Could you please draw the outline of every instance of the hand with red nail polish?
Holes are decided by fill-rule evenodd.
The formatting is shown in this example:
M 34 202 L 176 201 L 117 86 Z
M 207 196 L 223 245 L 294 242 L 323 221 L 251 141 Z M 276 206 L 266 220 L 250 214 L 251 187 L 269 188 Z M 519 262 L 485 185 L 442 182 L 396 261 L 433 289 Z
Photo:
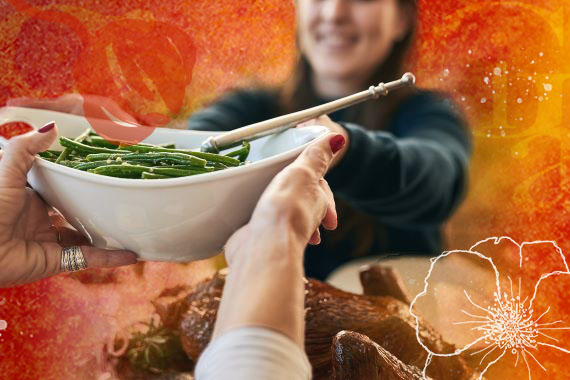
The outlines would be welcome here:
M 331 169 L 336 166 L 341 161 L 345 154 L 347 150 L 349 143 L 349 135 L 347 131 L 344 127 L 339 124 L 332 121 L 327 115 L 324 115 L 319 117 L 300 124 L 297 126 L 300 128 L 314 125 L 325 126 L 333 133 L 341 135 L 344 139 L 343 149 L 335 156 L 330 166 Z
M 93 267 L 112 267 L 136 263 L 136 257 L 132 252 L 120 251 L 105 251 L 88 246 L 85 238 L 74 229 L 58 214 L 53 210 L 30 188 L 26 187 L 27 175 L 33 164 L 37 153 L 47 150 L 57 137 L 57 126 L 52 122 L 37 131 L 13 138 L 4 148 L 0 162 L 0 287 L 12 286 L 34 281 L 60 273 L 62 245 L 80 245 L 88 266 Z
M 303 277 L 303 254 L 307 244 L 320 244 L 319 226 L 333 231 L 337 226 L 337 216 L 333 194 L 324 177 L 334 159 L 341 151 L 345 143 L 345 137 L 339 134 L 328 134 L 310 144 L 295 161 L 284 169 L 273 179 L 260 198 L 249 222 L 231 236 L 225 247 L 226 258 L 230 268 L 218 314 L 214 335 L 217 336 L 230 329 L 242 326 L 266 326 L 283 333 L 302 347 L 303 341 L 303 324 L 302 301 L 304 292 Z
M 337 134 L 327 134 L 327 135 L 310 144 L 298 158 L 276 176 L 260 198 L 249 224 L 253 228 L 258 225 L 259 229 L 264 229 L 268 224 L 286 226 L 295 235 L 303 249 L 308 244 L 320 244 L 319 225 L 331 230 L 337 227 L 337 218 L 333 194 L 324 177 L 334 159 L 344 147 L 346 141 L 343 135 Z

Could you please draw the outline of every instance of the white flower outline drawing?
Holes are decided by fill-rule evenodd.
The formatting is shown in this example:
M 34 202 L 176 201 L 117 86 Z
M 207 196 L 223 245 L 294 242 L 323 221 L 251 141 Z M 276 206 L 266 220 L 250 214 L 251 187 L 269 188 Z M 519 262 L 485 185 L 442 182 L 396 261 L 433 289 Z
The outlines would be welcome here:
M 543 323 L 542 319 L 550 311 L 550 307 L 535 319 L 533 315 L 533 303 L 536 297 L 539 285 L 543 280 L 552 276 L 565 275 L 570 275 L 570 271 L 563 252 L 556 242 L 541 240 L 519 244 L 508 236 L 486 238 L 476 243 L 468 250 L 454 250 L 446 251 L 436 257 L 430 259 L 431 263 L 428 273 L 424 279 L 424 290 L 415 296 L 409 308 L 410 313 L 416 321 L 416 340 L 429 353 L 423 369 L 423 378 L 427 380 L 426 371 L 433 357 L 449 357 L 459 355 L 481 341 L 485 342 L 486 347 L 470 354 L 474 355 L 487 351 L 479 363 L 482 364 L 487 355 L 498 349 L 503 351 L 500 356 L 488 363 L 480 374 L 478 380 L 480 380 L 488 369 L 497 362 L 509 351 L 517 356 L 515 367 L 519 361 L 519 356 L 523 357 L 528 370 L 529 380 L 531 379 L 531 372 L 527 356 L 531 357 L 545 372 L 546 370 L 528 349 L 538 350 L 539 346 L 549 347 L 570 354 L 570 350 L 551 344 L 539 341 L 540 336 L 559 341 L 543 332 L 549 330 L 570 330 L 570 327 L 551 327 L 563 322 L 559 320 Z M 426 295 L 428 291 L 429 279 L 437 262 L 451 254 L 464 254 L 475 255 L 484 260 L 488 261 L 495 273 L 495 283 L 494 302 L 491 306 L 484 308 L 473 301 L 465 289 L 464 293 L 468 302 L 482 314 L 477 315 L 461 310 L 465 315 L 475 319 L 467 321 L 458 321 L 453 324 L 474 324 L 473 330 L 483 332 L 479 338 L 452 353 L 434 353 L 420 340 L 420 316 L 413 313 L 413 307 L 420 298 Z M 485 243 L 492 242 L 496 245 L 500 244 L 504 239 L 519 247 L 519 268 L 523 267 L 523 247 L 537 244 L 552 244 L 561 259 L 563 270 L 557 270 L 542 274 L 534 286 L 534 291 L 531 298 L 520 299 L 520 276 L 519 280 L 519 295 L 513 294 L 512 282 L 511 278 L 507 277 L 510 283 L 510 296 L 505 292 L 501 290 L 500 279 L 500 273 L 492 259 L 476 250 L 477 246 Z

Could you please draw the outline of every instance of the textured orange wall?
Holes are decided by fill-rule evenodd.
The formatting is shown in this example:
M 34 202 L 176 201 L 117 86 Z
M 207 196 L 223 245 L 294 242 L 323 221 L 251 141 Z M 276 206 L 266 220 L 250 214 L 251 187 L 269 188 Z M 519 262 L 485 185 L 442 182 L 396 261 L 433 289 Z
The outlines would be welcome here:
M 570 0 L 495 1 L 421 0 L 420 5 L 420 34 L 411 64 L 421 86 L 447 90 L 464 109 L 470 121 L 475 145 L 471 171 L 471 185 L 468 197 L 447 228 L 450 249 L 467 248 L 484 237 L 507 234 L 517 241 L 555 240 L 564 251 L 570 252 L 569 229 L 570 190 L 567 181 L 570 121 Z M 181 1 L 29 1 L 35 8 L 28 8 L 25 2 L 0 0 L 0 104 L 14 96 L 54 96 L 81 89 L 82 83 L 93 92 L 122 97 L 121 86 L 111 87 L 97 70 L 73 71 L 88 40 L 97 41 L 107 24 L 133 18 L 149 23 L 165 22 L 178 28 L 196 45 L 196 60 L 189 85 L 183 89 L 182 104 L 173 110 L 155 85 L 148 94 L 125 94 L 132 111 L 142 114 L 158 112 L 182 119 L 232 86 L 257 82 L 278 84 L 286 78 L 294 61 L 294 2 L 278 0 L 239 0 L 228 2 L 205 0 Z M 91 270 L 79 275 L 63 276 L 15 289 L 0 290 L 0 318 L 9 324 L 0 337 L 0 373 L 11 379 L 35 379 L 92 378 L 95 370 L 103 371 L 103 346 L 118 329 L 145 318 L 152 309 L 149 302 L 166 286 L 192 283 L 213 270 L 210 263 L 183 265 L 150 263 L 142 267 L 104 271 Z M 533 364 L 533 379 L 563 379 L 567 353 L 545 351 L 538 356 L 548 373 Z M 549 285 L 549 291 L 540 295 L 542 303 L 550 304 L 562 319 L 570 314 L 565 297 L 570 287 L 561 282 Z M 505 363 L 488 372 L 488 379 L 527 376 L 524 365 L 512 370 L 512 363 Z M 541 272 L 546 255 L 534 254 L 525 268 L 533 278 Z M 170 72 L 181 72 L 172 55 L 163 58 L 174 66 Z M 0 134 L 10 132 L 0 127 Z

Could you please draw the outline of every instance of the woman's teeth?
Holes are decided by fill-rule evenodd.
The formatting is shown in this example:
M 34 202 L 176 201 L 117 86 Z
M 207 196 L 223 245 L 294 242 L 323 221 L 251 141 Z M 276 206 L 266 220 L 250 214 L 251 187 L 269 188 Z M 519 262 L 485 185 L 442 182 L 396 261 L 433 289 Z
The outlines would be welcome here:
M 318 42 L 328 47 L 337 48 L 348 47 L 355 43 L 356 38 L 352 36 L 340 35 L 336 34 L 326 34 L 328 35 L 323 35 L 318 38 Z

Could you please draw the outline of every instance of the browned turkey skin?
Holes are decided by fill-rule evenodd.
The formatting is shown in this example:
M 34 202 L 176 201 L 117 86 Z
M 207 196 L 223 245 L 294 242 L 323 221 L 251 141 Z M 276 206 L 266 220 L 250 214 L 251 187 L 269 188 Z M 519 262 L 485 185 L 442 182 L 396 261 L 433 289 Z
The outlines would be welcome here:
M 396 357 L 366 336 L 350 331 L 342 331 L 337 334 L 333 340 L 332 351 L 332 380 L 349 380 L 356 379 L 383 380 L 423 380 L 422 372 L 416 367 L 407 365 L 400 361 Z
M 428 354 L 419 344 L 416 337 L 415 320 L 409 313 L 409 294 L 394 269 L 371 266 L 362 270 L 360 276 L 366 294 L 362 295 L 345 292 L 317 280 L 307 280 L 305 294 L 306 320 L 305 348 L 313 369 L 314 380 L 327 379 L 419 379 Z M 194 363 L 210 341 L 225 282 L 225 273 L 217 273 L 213 278 L 202 282 L 189 294 L 182 301 L 157 309 L 164 323 L 180 331 L 183 349 Z M 443 358 L 433 357 L 426 374 L 433 379 L 475 379 L 478 374 L 468 367 L 461 356 Z M 445 342 L 437 332 L 422 322 L 419 332 L 423 343 L 434 352 L 454 352 L 455 346 Z

